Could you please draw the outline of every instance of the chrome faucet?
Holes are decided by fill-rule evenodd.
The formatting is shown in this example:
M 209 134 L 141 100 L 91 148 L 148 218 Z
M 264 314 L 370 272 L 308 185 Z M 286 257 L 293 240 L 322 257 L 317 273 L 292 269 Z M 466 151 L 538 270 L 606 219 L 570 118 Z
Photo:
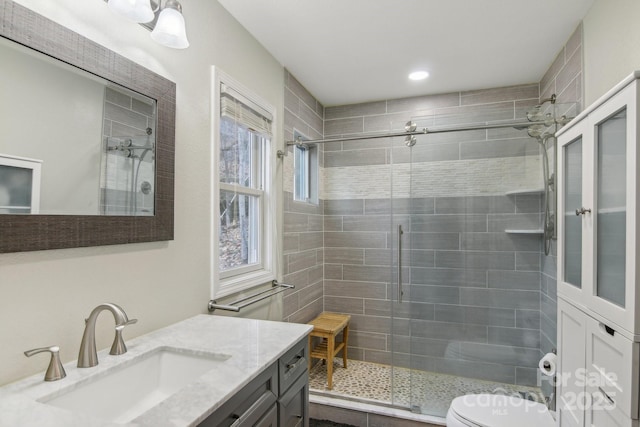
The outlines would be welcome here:
M 95 326 L 98 315 L 104 310 L 109 310 L 113 315 L 116 323 L 115 332 L 115 337 L 110 352 L 111 355 L 118 355 L 126 353 L 127 349 L 122 336 L 122 331 L 125 326 L 136 323 L 137 319 L 129 320 L 123 309 L 118 305 L 111 303 L 103 303 L 93 309 L 88 319 L 85 319 L 85 329 L 83 335 L 79 353 L 77 367 L 82 368 L 86 368 L 96 366 L 98 362 L 95 337 Z

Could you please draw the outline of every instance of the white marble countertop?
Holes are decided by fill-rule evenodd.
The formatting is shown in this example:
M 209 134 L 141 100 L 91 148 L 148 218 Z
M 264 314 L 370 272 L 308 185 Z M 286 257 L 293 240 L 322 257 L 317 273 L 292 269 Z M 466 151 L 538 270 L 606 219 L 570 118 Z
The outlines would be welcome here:
M 206 315 L 199 315 L 170 326 L 127 341 L 128 353 L 118 356 L 111 356 L 108 349 L 98 352 L 99 364 L 92 368 L 77 369 L 75 361 L 64 365 L 68 377 L 58 381 L 43 382 L 44 372 L 0 388 L 0 427 L 86 427 L 125 426 L 196 426 L 311 331 L 312 327 L 308 325 Z M 133 363 L 155 349 L 164 347 L 170 347 L 212 354 L 222 354 L 232 356 L 221 364 L 220 369 L 215 368 L 127 424 L 117 424 L 95 418 L 88 414 L 75 413 L 43 403 L 37 400 L 62 394 L 98 376 L 106 375 L 122 366 Z M 106 400 L 110 396 L 101 396 Z

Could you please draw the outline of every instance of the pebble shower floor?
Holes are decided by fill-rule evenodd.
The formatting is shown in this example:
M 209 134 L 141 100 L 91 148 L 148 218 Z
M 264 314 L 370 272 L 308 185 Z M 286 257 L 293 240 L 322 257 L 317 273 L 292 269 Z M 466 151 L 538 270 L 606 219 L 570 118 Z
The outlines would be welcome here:
M 392 370 L 390 365 L 385 365 L 348 359 L 348 369 L 343 368 L 341 359 L 334 359 L 333 390 L 326 390 L 326 364 L 319 362 L 315 363 L 309 374 L 311 391 L 349 399 L 380 403 L 387 405 L 392 405 L 391 394 L 392 390 L 391 377 L 393 371 L 395 387 L 395 406 L 409 407 L 410 405 L 419 406 L 423 413 L 444 417 L 453 398 L 466 394 L 500 392 L 510 394 L 527 393 L 531 396 L 540 397 L 540 388 L 493 382 L 425 371 L 414 371 L 411 379 L 411 370 L 397 367 Z M 410 398 L 411 386 L 419 392 L 412 403 Z

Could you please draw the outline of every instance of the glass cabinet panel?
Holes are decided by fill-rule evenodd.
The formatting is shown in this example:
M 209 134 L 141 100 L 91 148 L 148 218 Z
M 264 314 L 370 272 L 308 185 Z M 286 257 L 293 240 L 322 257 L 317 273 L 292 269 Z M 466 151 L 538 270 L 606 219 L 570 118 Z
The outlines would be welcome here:
M 597 155 L 597 207 L 595 220 L 596 228 L 596 253 L 597 265 L 596 294 L 600 297 L 624 307 L 625 303 L 625 261 L 626 227 L 626 110 L 623 110 L 601 123 L 597 128 L 596 151 Z
M 37 160 L 0 154 L 0 214 L 36 214 L 39 212 L 40 193 L 40 181 L 41 161 Z
M 582 138 L 579 138 L 564 146 L 565 171 L 564 192 L 564 220 L 565 225 L 564 230 L 564 281 L 581 289 L 582 281 L 582 217 L 576 215 L 575 210 L 582 206 Z

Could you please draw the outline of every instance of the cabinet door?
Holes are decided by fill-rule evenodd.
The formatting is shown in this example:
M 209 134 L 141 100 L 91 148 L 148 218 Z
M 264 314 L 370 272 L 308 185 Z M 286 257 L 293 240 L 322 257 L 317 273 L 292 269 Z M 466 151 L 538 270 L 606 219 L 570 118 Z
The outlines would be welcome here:
M 558 142 L 558 160 L 559 164 L 558 173 L 558 213 L 558 228 L 559 232 L 558 247 L 559 256 L 558 271 L 558 293 L 582 304 L 586 304 L 586 298 L 583 292 L 590 287 L 589 278 L 584 263 L 584 258 L 589 256 L 590 248 L 588 239 L 583 238 L 588 235 L 590 223 L 584 220 L 581 211 L 585 204 L 589 204 L 589 194 L 588 190 L 590 183 L 584 173 L 584 145 L 588 143 L 589 123 L 585 118 L 562 135 Z
M 586 357 L 587 380 L 592 389 L 591 394 L 593 395 L 592 404 L 595 410 L 614 410 L 634 419 L 638 419 L 638 385 L 639 369 L 638 365 L 639 357 L 639 343 L 628 340 L 608 325 L 587 316 Z
M 308 384 L 308 374 L 305 372 L 290 388 L 278 401 L 279 419 L 279 427 L 296 427 L 309 425 L 308 404 L 309 395 Z
M 563 427 L 584 427 L 584 402 L 587 397 L 584 379 L 586 343 L 586 315 L 562 299 L 558 299 L 558 372 L 557 376 L 558 388 L 557 406 L 559 425 Z
M 621 307 L 625 307 L 625 257 L 626 227 L 626 132 L 627 122 L 626 107 L 596 125 L 595 157 L 597 166 L 595 180 L 596 185 L 595 198 L 595 239 L 596 243 L 595 252 L 596 257 L 595 295 Z
M 278 427 L 277 405 L 273 405 L 269 411 L 253 426 L 255 427 Z
M 638 152 L 636 147 L 637 133 L 637 96 L 638 84 L 634 81 L 568 129 L 558 139 L 558 181 L 559 233 L 558 294 L 565 296 L 592 314 L 605 320 L 617 329 L 622 329 L 636 334 L 640 332 L 640 316 L 635 309 L 640 293 L 636 292 L 635 266 L 636 262 L 636 200 Z
M 582 261 L 590 264 L 594 287 L 589 291 L 587 304 L 589 308 L 602 317 L 629 331 L 635 331 L 635 268 L 635 218 L 636 120 L 636 85 L 634 84 L 621 91 L 593 112 L 589 117 L 592 130 L 592 143 L 588 146 L 589 156 L 593 158 L 593 176 L 589 178 L 593 184 L 592 228 L 593 250 L 593 258 Z

